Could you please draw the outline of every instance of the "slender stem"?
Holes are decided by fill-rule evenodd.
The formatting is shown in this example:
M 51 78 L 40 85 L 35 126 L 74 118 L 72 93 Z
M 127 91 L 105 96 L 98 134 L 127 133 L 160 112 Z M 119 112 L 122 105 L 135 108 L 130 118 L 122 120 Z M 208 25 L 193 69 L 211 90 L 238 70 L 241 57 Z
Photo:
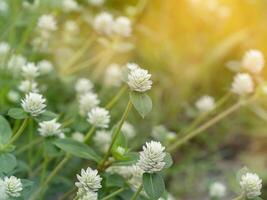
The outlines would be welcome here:
M 121 188 L 117 190 L 107 196 L 102 199 L 103 200 L 107 200 L 122 192 L 124 189 L 125 188 Z
M 127 88 L 126 84 L 125 86 L 123 86 L 113 98 L 109 101 L 105 107 L 105 108 L 109 110 L 110 109 L 115 105 L 119 98 L 123 95 Z
M 89 139 L 91 139 L 96 128 L 95 126 L 92 126 L 87 133 L 85 137 L 83 142 L 86 143 L 89 141 L 91 140 Z
M 110 145 L 107 152 L 104 157 L 104 158 L 101 162 L 98 168 L 101 170 L 104 168 L 105 163 L 110 155 L 112 150 L 113 146 L 115 143 L 120 133 L 120 132 L 125 120 L 127 119 L 130 109 L 131 111 L 132 104 L 130 100 L 129 100 L 126 108 L 123 114 L 121 119 L 120 120 L 117 128 L 116 129 Z
M 143 185 L 141 184 L 130 200 L 136 200 L 143 188 Z
M 25 145 L 22 146 L 24 147 L 21 147 L 16 153 L 15 151 L 15 155 L 18 155 L 22 153 L 33 146 L 40 143 L 41 142 L 43 138 L 38 138 L 30 142 Z

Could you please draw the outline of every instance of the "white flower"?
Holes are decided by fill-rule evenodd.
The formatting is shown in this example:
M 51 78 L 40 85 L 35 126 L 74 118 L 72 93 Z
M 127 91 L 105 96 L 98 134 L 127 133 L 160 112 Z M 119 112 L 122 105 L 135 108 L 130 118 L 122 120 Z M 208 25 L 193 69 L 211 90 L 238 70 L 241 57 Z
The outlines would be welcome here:
M 64 27 L 64 28 L 66 31 L 67 32 L 71 34 L 75 34 L 74 35 L 79 33 L 80 29 L 79 31 L 79 27 L 76 22 L 72 20 L 69 20 L 65 22 Z
M 19 93 L 13 90 L 10 90 L 7 95 L 7 97 L 9 100 L 10 101 L 15 103 L 19 102 L 20 98 L 20 97 Z
M 10 177 L 6 177 L 4 178 L 4 182 L 6 193 L 9 197 L 19 197 L 21 196 L 21 192 L 23 189 L 22 185 L 21 180 L 15 177 L 16 176 L 12 176 Z
M 9 5 L 7 4 L 8 3 L 2 0 L 0 2 L 0 16 L 3 12 L 4 13 L 8 12 L 9 8 Z
M 57 29 L 57 23 L 53 15 L 42 15 L 38 20 L 38 24 L 37 24 L 40 29 L 46 31 L 56 31 Z
M 84 116 L 90 111 L 91 111 L 92 108 L 94 108 L 99 105 L 100 102 L 97 96 L 98 95 L 91 92 L 86 92 L 88 93 L 82 94 L 79 98 L 79 110 L 81 115 Z
M 138 64 L 134 63 L 127 63 L 126 67 L 130 70 L 130 71 L 135 70 L 139 68 L 140 68 Z
M 249 172 L 243 175 L 242 176 L 240 181 L 240 185 L 242 189 L 245 193 L 248 199 L 252 199 L 256 197 L 261 195 L 262 181 L 258 176 L 256 173 L 249 173 Z
M 83 191 L 82 189 L 78 189 L 77 196 L 79 197 L 78 200 L 97 200 L 98 198 L 98 194 L 96 192 L 90 191 Z
M 100 6 L 104 4 L 105 0 L 88 0 L 88 3 L 94 6 Z
M 126 121 L 125 121 L 121 129 L 121 130 L 125 137 L 130 139 L 131 138 L 135 137 L 136 133 L 134 128 L 133 125 Z
M 8 43 L 4 42 L 1 42 L 0 45 L 0 57 L 6 56 L 9 52 L 10 51 L 10 47 Z
M 53 136 L 57 136 L 61 138 L 63 136 L 62 133 L 63 135 L 61 128 L 61 124 L 57 122 L 56 123 L 56 119 L 52 119 L 54 120 L 40 122 L 39 125 L 38 131 L 40 135 L 44 137 Z
M 33 63 L 28 63 L 22 67 L 22 74 L 24 77 L 25 78 L 29 80 L 33 80 L 35 78 L 39 75 L 39 71 L 37 66 Z
M 226 194 L 226 189 L 225 185 L 219 182 L 214 182 L 210 187 L 209 189 L 209 193 L 211 197 L 220 198 L 224 197 Z
M 114 63 L 110 65 L 109 65 L 105 73 L 104 82 L 105 85 L 108 86 L 113 86 L 117 87 L 121 85 L 122 81 L 122 70 L 121 70 L 119 65 Z
M 79 132 L 76 132 L 72 134 L 72 139 L 77 140 L 75 141 L 83 142 L 84 138 L 84 135 L 83 134 Z
M 37 67 L 38 67 L 41 74 L 48 74 L 53 71 L 53 66 L 51 62 L 47 60 L 43 60 L 37 63 Z
M 21 72 L 22 67 L 26 64 L 26 60 L 25 57 L 24 57 L 20 55 L 12 55 L 7 64 L 7 68 L 12 72 L 16 74 L 15 75 Z
M 76 11 L 80 10 L 80 8 L 78 4 L 75 0 L 63 0 L 62 3 L 62 7 L 65 12 L 69 12 Z
M 0 200 L 8 200 L 8 195 L 7 195 L 5 182 L 0 178 L 0 192 L 1 196 L 0 194 Z
M 108 149 L 111 142 L 111 133 L 108 131 L 102 130 L 98 130 L 100 131 L 96 131 L 96 133 L 93 139 L 97 147 L 99 147 L 102 152 L 106 152 Z
M 83 94 L 91 91 L 93 87 L 93 84 L 89 79 L 81 78 L 79 79 L 78 79 L 77 83 L 76 81 L 75 89 L 78 94 Z
M 131 21 L 129 18 L 121 16 L 121 17 L 116 18 L 116 19 L 113 25 L 113 32 L 118 35 L 124 37 L 128 37 L 130 36 L 132 32 Z
M 253 92 L 254 88 L 254 84 L 252 79 L 250 75 L 246 73 L 238 73 L 234 78 L 232 85 L 232 89 L 231 87 L 232 92 L 233 92 L 239 95 L 243 95 L 248 94 Z
M 261 72 L 264 66 L 264 57 L 261 51 L 257 50 L 250 50 L 246 52 L 242 59 L 242 67 L 252 73 L 257 74 Z
M 195 105 L 196 105 L 197 109 L 201 112 L 208 112 L 214 109 L 215 105 L 215 103 L 213 102 L 215 102 L 213 97 L 205 95 L 206 96 L 203 96 L 197 101 Z
M 35 93 L 28 93 L 24 99 L 23 99 L 21 104 L 24 110 L 24 111 L 29 113 L 33 116 L 36 116 L 44 112 L 45 106 L 46 108 L 45 101 L 46 101 L 41 94 Z
M 78 182 L 75 183 L 75 184 L 78 188 L 82 188 L 82 190 L 87 191 L 91 191 L 95 192 L 99 190 L 102 186 L 101 187 L 101 182 L 102 178 L 98 175 L 98 171 L 96 170 L 92 170 L 89 166 L 86 170 L 82 169 L 81 171 L 81 175 L 77 175 Z
M 95 107 L 97 108 L 93 108 L 88 114 L 88 122 L 92 124 L 94 126 L 102 128 L 107 128 L 110 121 L 110 116 L 108 110 L 104 109 L 105 108 Z
M 140 152 L 140 157 L 137 164 L 141 169 L 148 173 L 152 173 L 161 171 L 164 168 L 165 164 L 164 160 L 166 153 L 164 152 L 165 148 L 166 147 L 162 146 L 160 142 L 152 141 L 146 143 L 146 146 L 143 146 L 143 150 L 144 151 Z
M 151 89 L 152 83 L 151 79 L 150 81 L 151 75 L 152 74 L 149 74 L 147 70 L 142 69 L 139 67 L 135 68 L 134 68 L 131 70 L 130 71 L 128 75 L 128 84 L 131 89 L 131 90 L 139 92 L 145 92 Z M 130 64 L 132 65 L 127 67 L 131 69 L 133 66 L 134 65 Z
M 93 22 L 93 26 L 96 31 L 101 34 L 110 35 L 113 33 L 113 27 L 114 21 L 113 16 L 109 13 L 105 12 L 101 12 L 103 13 L 98 14 L 95 18 Z
M 19 90 L 25 93 L 34 92 L 38 92 L 39 90 L 38 91 L 38 86 L 36 82 L 35 81 L 25 80 L 21 82 L 19 86 Z

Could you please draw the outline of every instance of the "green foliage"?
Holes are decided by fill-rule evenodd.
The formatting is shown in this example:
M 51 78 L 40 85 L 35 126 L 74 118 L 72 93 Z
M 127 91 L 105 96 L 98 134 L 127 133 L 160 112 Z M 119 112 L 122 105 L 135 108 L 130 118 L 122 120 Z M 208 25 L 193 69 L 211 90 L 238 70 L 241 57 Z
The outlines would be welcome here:
M 135 108 L 142 117 L 143 119 L 152 109 L 152 102 L 149 96 L 145 93 L 134 92 L 130 92 L 130 99 Z
M 165 190 L 165 184 L 162 175 L 159 173 L 144 173 L 143 176 L 143 186 L 146 193 L 149 197 L 152 200 L 158 200 L 163 194 Z
M 23 109 L 19 108 L 11 108 L 10 110 L 9 108 L 8 115 L 8 116 L 14 119 L 20 119 L 18 120 L 24 119 L 28 117 L 28 115 Z
M 2 144 L 2 145 L 7 143 L 11 137 L 12 135 L 12 131 L 10 127 L 9 123 L 4 117 L 0 115 L 0 144 Z
M 17 161 L 15 156 L 9 153 L 0 153 L 0 173 L 5 173 L 7 174 L 11 172 L 15 169 L 17 165 Z

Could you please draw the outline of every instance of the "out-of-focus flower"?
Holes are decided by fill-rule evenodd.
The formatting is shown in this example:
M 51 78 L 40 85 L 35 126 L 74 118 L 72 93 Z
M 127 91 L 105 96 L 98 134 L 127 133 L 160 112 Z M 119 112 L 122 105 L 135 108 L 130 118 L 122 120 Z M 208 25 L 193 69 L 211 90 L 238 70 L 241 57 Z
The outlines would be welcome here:
M 23 99 L 21 104 L 24 111 L 29 113 L 33 116 L 37 116 L 45 111 L 46 110 L 44 110 L 46 106 L 45 101 L 46 101 L 41 94 L 35 93 L 28 93 L 24 99 Z
M 261 51 L 257 50 L 250 50 L 246 52 L 242 59 L 242 67 L 250 72 L 255 74 L 259 74 L 262 70 L 264 66 L 264 57 Z
M 100 34 L 108 35 L 108 36 L 112 34 L 113 32 L 114 21 L 113 17 L 110 13 L 104 12 L 103 12 L 99 14 L 94 18 L 93 25 L 94 29 Z
M 195 104 L 198 110 L 203 113 L 206 112 L 208 112 L 214 109 L 215 107 L 215 102 L 213 97 L 206 95 L 204 96 L 203 96 L 198 100 L 197 100 L 196 104 Z
M 12 55 L 7 64 L 7 66 L 8 70 L 9 70 L 16 75 L 20 73 L 22 68 L 26 63 L 27 62 L 25 57 L 24 57 L 20 55 Z
M 91 111 L 91 109 L 96 107 L 98 106 L 100 102 L 97 96 L 97 94 L 90 92 L 86 92 L 88 93 L 82 94 L 79 98 L 79 110 L 81 115 L 84 116 L 90 111 Z
M 151 77 L 151 73 L 150 75 L 147 70 L 142 69 L 136 64 L 137 65 L 130 63 L 132 64 L 127 64 L 127 66 L 130 70 L 129 74 L 128 75 L 128 80 L 127 82 L 131 90 L 139 92 L 145 92 L 151 89 L 152 85 L 152 81 L 150 79 Z
M 83 142 L 84 138 L 84 135 L 83 134 L 79 132 L 76 132 L 72 134 L 72 139 L 77 140 L 75 141 Z
M 10 48 L 9 44 L 5 42 L 1 42 L 0 45 L 0 58 L 3 57 L 4 57 L 9 53 L 10 49 Z
M 245 73 L 238 73 L 234 78 L 232 85 L 231 91 L 239 95 L 243 95 L 252 93 L 254 89 L 254 84 L 252 79 L 250 75 Z
M 20 98 L 20 97 L 19 93 L 13 90 L 10 90 L 7 95 L 8 100 L 14 103 L 15 103 L 19 102 Z
M 96 131 L 96 133 L 93 139 L 97 147 L 99 147 L 102 152 L 106 152 L 108 149 L 111 142 L 111 133 L 108 131 L 102 130 L 98 130 L 100 131 Z
M 48 74 L 53 71 L 53 65 L 50 61 L 46 60 L 43 60 L 37 63 L 37 67 L 39 68 L 40 73 L 44 75 L 47 74 Z
M 121 129 L 121 130 L 125 137 L 128 137 L 126 138 L 130 139 L 134 137 L 135 137 L 136 133 L 136 132 L 133 125 L 126 121 L 125 121 Z
M 155 126 L 152 130 L 152 137 L 157 140 L 166 143 L 164 142 L 168 142 L 174 140 L 176 138 L 176 134 L 175 133 L 170 131 L 163 125 L 159 125 Z
M 97 200 L 98 198 L 98 194 L 96 192 L 90 191 L 84 191 L 84 190 L 79 188 L 77 193 L 78 199 L 79 200 Z
M 122 81 L 122 70 L 121 70 L 119 65 L 114 63 L 110 65 L 109 65 L 105 73 L 104 82 L 105 85 L 108 86 L 112 86 L 119 87 L 121 85 Z
M 79 11 L 80 9 L 80 7 L 78 3 L 74 0 L 63 0 L 62 3 L 62 7 L 63 11 L 68 12 Z
M 39 91 L 38 88 L 38 86 L 36 82 L 34 81 L 29 80 L 25 80 L 21 82 L 18 88 L 19 88 L 20 91 L 25 93 L 34 92 L 35 92 L 35 93 Z
M 49 31 L 56 31 L 57 29 L 57 23 L 53 15 L 42 15 L 38 20 L 38 28 L 39 28 L 42 30 L 51 32 Z
M 39 74 L 39 70 L 37 66 L 33 63 L 28 63 L 22 67 L 22 75 L 23 75 L 25 79 L 32 80 L 36 78 Z
M 22 185 L 21 180 L 14 176 L 10 176 L 12 177 L 5 177 L 3 181 L 3 182 L 5 189 L 5 193 L 8 197 L 12 198 L 13 197 L 20 197 L 21 195 L 21 191 L 23 190 L 23 186 Z
M 166 147 L 162 146 L 160 142 L 152 141 L 151 142 L 147 142 L 146 145 L 143 146 L 143 150 L 144 151 L 140 152 L 140 157 L 137 164 L 142 170 L 148 173 L 152 173 L 161 171 L 164 168 L 165 164 L 164 160 L 166 153 L 164 152 L 165 148 Z
M 123 37 L 127 37 L 131 36 L 132 31 L 132 27 L 130 26 L 132 26 L 131 21 L 129 18 L 122 16 L 115 19 L 117 20 L 114 21 L 113 28 L 113 32 L 118 35 Z
M 88 0 L 88 3 L 94 6 L 100 6 L 104 4 L 105 0 Z
M 92 124 L 93 126 L 101 128 L 107 128 L 110 121 L 110 115 L 108 111 L 109 110 L 103 109 L 105 108 L 95 107 L 97 108 L 93 108 L 88 114 L 88 122 Z
M 6 1 L 2 0 L 0 0 L 0 15 L 3 13 L 7 13 L 9 10 L 9 6 Z
M 225 197 L 226 195 L 226 188 L 224 184 L 219 182 L 215 182 L 210 186 L 209 190 L 209 194 L 211 197 L 220 198 Z
M 75 89 L 76 91 L 79 95 L 87 93 L 91 91 L 93 87 L 93 84 L 89 79 L 81 78 L 76 82 Z
M 40 122 L 39 125 L 39 126 L 38 130 L 40 135 L 44 137 L 53 136 L 57 136 L 61 138 L 62 138 L 63 134 L 63 133 L 61 129 L 61 124 L 57 122 L 56 123 L 56 119 L 52 119 L 54 120 Z
M 248 199 L 252 199 L 257 197 L 261 195 L 262 183 L 262 181 L 256 173 L 249 173 L 249 172 L 243 175 L 242 176 L 240 181 L 240 185 L 243 191 L 246 195 Z
M 64 27 L 65 31 L 73 35 L 74 35 L 78 34 L 80 30 L 79 27 L 76 22 L 72 20 L 69 20 L 65 22 Z
M 0 181 L 0 191 L 1 197 L 0 195 L 0 200 L 8 200 L 8 196 L 6 191 L 6 187 L 4 182 L 1 178 Z

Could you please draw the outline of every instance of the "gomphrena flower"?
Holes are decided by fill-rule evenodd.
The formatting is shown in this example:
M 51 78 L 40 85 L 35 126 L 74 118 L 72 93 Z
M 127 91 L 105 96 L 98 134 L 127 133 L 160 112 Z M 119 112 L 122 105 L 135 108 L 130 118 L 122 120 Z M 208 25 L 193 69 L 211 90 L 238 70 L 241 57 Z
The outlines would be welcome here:
M 84 140 L 84 135 L 82 133 L 78 132 L 74 132 L 72 135 L 72 139 L 77 140 L 75 141 L 83 142 Z
M 94 126 L 101 128 L 107 128 L 110 121 L 110 116 L 109 111 L 103 108 L 97 107 L 95 108 L 93 108 L 88 114 L 88 122 L 92 124 Z
M 6 42 L 0 42 L 0 57 L 6 56 L 9 52 L 10 50 L 10 45 Z
M 242 67 L 252 73 L 257 74 L 261 72 L 264 66 L 264 57 L 261 51 L 253 49 L 246 52 L 242 59 Z
M 8 61 L 7 66 L 8 70 L 12 72 L 14 76 L 15 75 L 16 75 L 21 72 L 22 67 L 26 64 L 27 61 L 25 57 L 21 55 L 12 55 Z
M 78 3 L 74 0 L 63 0 L 62 3 L 62 7 L 63 11 L 67 12 L 78 11 L 80 10 L 80 7 Z
M 249 172 L 241 176 L 240 185 L 243 191 L 247 197 L 248 199 L 252 199 L 256 197 L 261 195 L 262 181 L 256 173 L 249 173 Z
M 210 186 L 209 191 L 209 195 L 212 197 L 217 198 L 221 198 L 225 196 L 226 196 L 226 188 L 224 184 L 220 182 L 215 182 Z
M 126 138 L 130 139 L 134 137 L 135 137 L 136 133 L 136 132 L 133 125 L 126 121 L 125 121 L 121 129 L 121 131 L 124 135 Z
M 3 191 L 6 193 L 2 194 L 8 197 L 7 199 L 14 197 L 19 197 L 21 196 L 21 192 L 23 189 L 22 183 L 21 180 L 14 176 L 10 176 L 12 177 L 5 177 L 4 180 L 0 180 L 0 189 L 1 187 Z
M 238 73 L 234 78 L 232 85 L 231 91 L 239 95 L 244 95 L 252 93 L 254 90 L 254 84 L 252 79 L 250 75 L 246 73 Z
M 48 74 L 53 71 L 53 67 L 54 68 L 52 63 L 50 61 L 46 60 L 43 60 L 39 62 L 38 61 L 37 66 L 39 70 L 42 75 L 47 74 Z
M 84 191 L 90 191 L 95 192 L 99 190 L 102 186 L 101 187 L 101 182 L 102 178 L 98 175 L 98 171 L 96 170 L 92 170 L 89 166 L 86 170 L 82 169 L 81 171 L 81 175 L 77 175 L 78 182 L 75 183 L 76 186 L 80 189 Z
M 77 196 L 78 196 L 78 200 L 97 200 L 98 198 L 98 194 L 96 192 L 90 191 L 85 191 L 81 189 L 78 189 Z
M 77 21 L 71 20 L 69 20 L 65 22 L 64 25 L 64 30 L 68 33 L 72 35 L 75 35 L 79 33 L 80 31 L 80 29 L 76 22 Z
M 143 150 L 144 151 L 140 152 L 140 156 L 137 164 L 144 172 L 151 173 L 158 172 L 162 170 L 164 168 L 165 164 L 164 160 L 166 153 L 164 152 L 165 148 L 160 142 L 152 141 L 151 142 L 147 142 L 145 146 L 143 146 Z
M 76 91 L 79 95 L 82 94 L 86 93 L 91 91 L 93 87 L 93 84 L 89 79 L 81 78 L 76 82 L 75 89 Z
M 53 15 L 42 15 L 38 20 L 38 25 L 37 23 L 38 28 L 39 28 L 43 31 L 47 31 L 51 32 L 52 31 L 56 31 L 57 29 L 57 23 Z
M 97 94 L 96 94 L 92 92 L 88 92 L 84 94 L 82 94 L 79 98 L 79 109 L 80 113 L 82 116 L 86 116 L 86 115 L 90 110 L 91 112 L 91 109 L 96 107 L 98 106 L 100 102 L 98 98 Z
M 214 99 L 213 97 L 205 95 L 206 96 L 202 96 L 199 100 L 197 100 L 196 104 L 195 104 L 198 110 L 203 113 L 204 112 L 208 112 L 214 109 L 215 106 Z
M 94 6 L 100 6 L 104 4 L 105 0 L 88 0 L 88 3 Z
M 127 37 L 131 36 L 132 30 L 132 25 L 131 20 L 127 17 L 121 16 L 115 19 L 117 20 L 114 21 L 113 28 L 113 32 L 118 35 L 123 37 Z
M 22 100 L 21 104 L 24 111 L 29 113 L 33 116 L 37 116 L 45 111 L 45 107 L 46 107 L 45 101 L 46 101 L 41 94 L 35 93 L 30 92 L 30 93 L 26 95 L 26 97 Z
M 37 66 L 33 63 L 28 63 L 22 67 L 22 74 L 25 79 L 32 80 L 38 76 L 39 74 L 39 70 Z
M 54 120 L 40 122 L 39 125 L 39 126 L 38 130 L 39 134 L 45 137 L 52 136 L 56 136 L 62 138 L 64 138 L 64 134 L 61 129 L 61 124 L 57 122 L 56 123 L 56 119 L 52 119 Z
M 122 81 L 122 70 L 121 70 L 119 65 L 114 63 L 112 64 L 110 64 L 107 68 L 106 73 L 105 71 L 104 83 L 105 85 L 111 87 L 109 86 L 113 86 L 117 87 L 121 85 Z
M 127 66 L 130 70 L 129 74 L 128 75 L 128 80 L 127 82 L 131 90 L 139 92 L 145 92 L 151 89 L 152 85 L 152 81 L 150 80 L 151 76 L 151 74 L 149 74 L 147 70 L 142 69 L 136 64 L 127 64 Z
M 8 100 L 14 103 L 15 103 L 19 102 L 20 98 L 20 96 L 18 92 L 13 90 L 10 90 L 7 95 Z
M 27 93 L 32 92 L 39 92 L 37 83 L 35 81 L 31 80 L 25 80 L 21 82 L 18 88 L 21 92 Z
M 7 200 L 8 198 L 8 196 L 6 192 L 6 187 L 3 180 L 1 178 L 0 180 L 0 192 L 1 196 L 0 194 L 0 200 Z
M 108 36 L 112 34 L 113 33 L 113 29 L 114 21 L 113 17 L 110 13 L 104 12 L 103 12 L 99 14 L 94 18 L 93 25 L 94 29 L 100 34 L 108 35 Z
M 99 147 L 102 152 L 106 152 L 108 149 L 111 142 L 111 135 L 110 131 L 102 130 L 98 130 L 100 131 L 96 131 L 96 133 L 93 139 L 97 147 Z

